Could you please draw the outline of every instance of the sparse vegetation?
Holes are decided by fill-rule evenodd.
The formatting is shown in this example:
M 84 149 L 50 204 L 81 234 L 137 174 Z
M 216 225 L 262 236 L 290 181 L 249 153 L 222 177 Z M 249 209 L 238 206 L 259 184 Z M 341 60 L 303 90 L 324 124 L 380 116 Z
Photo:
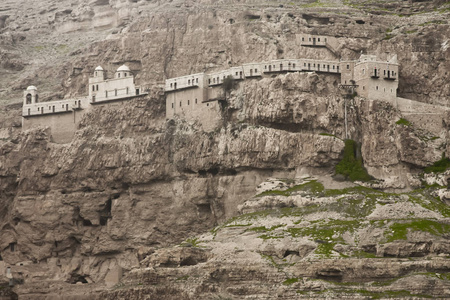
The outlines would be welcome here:
M 417 231 L 428 232 L 436 236 L 444 234 L 450 232 L 450 224 L 443 224 L 436 221 L 423 219 L 421 220 L 415 220 L 402 223 L 398 222 L 390 226 L 390 228 L 392 231 L 391 233 L 386 235 L 387 242 L 391 242 L 397 240 L 406 240 L 407 236 L 408 230 L 413 231 Z
M 398 125 L 411 126 L 411 123 L 407 120 L 403 118 L 401 118 L 395 123 Z
M 444 172 L 448 169 L 450 168 L 450 159 L 444 156 L 446 155 L 443 152 L 442 158 L 434 163 L 434 164 L 430 166 L 425 168 L 424 171 L 426 173 L 440 173 Z
M 286 279 L 283 283 L 283 285 L 291 285 L 298 282 L 299 279 L 297 278 L 290 278 Z
M 199 244 L 198 238 L 188 238 L 188 239 L 180 244 L 181 247 L 202 247 Z

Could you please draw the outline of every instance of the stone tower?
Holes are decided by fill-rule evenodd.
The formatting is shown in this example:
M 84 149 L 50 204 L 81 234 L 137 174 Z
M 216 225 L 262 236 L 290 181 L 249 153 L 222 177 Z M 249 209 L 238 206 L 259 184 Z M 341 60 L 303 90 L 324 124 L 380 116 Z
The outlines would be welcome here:
M 26 105 L 38 103 L 39 100 L 38 95 L 37 88 L 34 86 L 29 86 L 24 92 L 24 100 L 23 104 Z

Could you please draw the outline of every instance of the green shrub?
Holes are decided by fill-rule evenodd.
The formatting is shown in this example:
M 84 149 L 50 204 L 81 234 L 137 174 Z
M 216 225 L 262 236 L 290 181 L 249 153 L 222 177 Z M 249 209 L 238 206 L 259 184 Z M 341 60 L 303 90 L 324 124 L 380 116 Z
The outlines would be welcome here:
M 348 179 L 352 181 L 368 181 L 372 179 L 372 178 L 367 172 L 363 165 L 361 157 L 357 158 L 356 156 L 357 148 L 358 147 L 356 142 L 352 140 L 348 139 L 349 140 L 345 140 L 344 155 L 343 159 L 336 165 L 335 169 L 335 173 L 343 175 Z
M 224 79 L 222 84 L 222 88 L 225 94 L 230 92 L 235 87 L 235 83 L 234 78 L 230 75 Z
M 397 125 L 401 125 L 410 126 L 411 124 L 409 121 L 403 118 L 400 118 L 396 123 Z

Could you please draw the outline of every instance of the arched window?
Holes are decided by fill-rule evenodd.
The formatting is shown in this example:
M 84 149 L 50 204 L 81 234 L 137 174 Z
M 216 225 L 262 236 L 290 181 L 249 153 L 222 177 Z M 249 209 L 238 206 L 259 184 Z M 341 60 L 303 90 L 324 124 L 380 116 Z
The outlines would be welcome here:
M 126 94 L 129 94 L 129 87 L 127 87 L 126 90 Z
M 29 107 L 28 109 L 28 115 L 32 114 L 31 113 L 31 109 Z
M 189 80 L 188 80 L 188 84 L 189 86 L 191 81 Z
M 190 100 L 189 101 L 188 99 L 187 104 L 190 105 Z
M 95 76 L 97 77 L 97 72 L 95 72 Z
M 26 104 L 31 104 L 32 102 L 32 95 L 31 94 L 27 94 L 26 97 Z
M 122 77 L 120 75 L 122 74 L 118 73 L 118 78 Z
M 95 86 L 93 84 L 92 88 L 92 91 L 95 91 Z
M 124 77 L 127 77 L 127 73 L 124 73 Z
M 198 78 L 196 78 L 196 83 L 198 83 Z
M 182 102 L 180 100 L 179 106 L 180 104 L 180 108 L 182 106 Z
M 96 86 L 96 90 L 98 91 L 99 90 L 99 86 L 97 84 Z
M 108 91 L 105 91 L 105 96 L 107 99 L 108 95 Z
M 69 105 L 67 103 L 66 105 L 66 111 L 70 110 L 69 109 Z
M 280 64 L 280 71 L 284 70 L 283 69 L 283 64 Z
M 115 89 L 115 96 L 117 96 L 117 89 Z
M 197 104 L 197 97 L 195 100 L 195 104 Z
M 35 103 L 38 103 L 39 97 L 36 93 L 35 98 Z
M 255 69 L 255 73 L 258 73 L 258 69 Z

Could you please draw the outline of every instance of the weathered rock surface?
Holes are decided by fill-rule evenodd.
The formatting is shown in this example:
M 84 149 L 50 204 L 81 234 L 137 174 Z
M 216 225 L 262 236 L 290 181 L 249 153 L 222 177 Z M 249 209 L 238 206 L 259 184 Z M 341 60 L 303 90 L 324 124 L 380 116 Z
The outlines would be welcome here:
M 441 185 L 435 193 L 391 195 L 365 189 L 328 196 L 316 191 L 258 197 L 267 178 L 276 178 L 287 191 L 312 175 L 319 176 L 328 190 L 355 187 L 329 179 L 344 147 L 344 99 L 338 90 L 336 77 L 310 73 L 280 75 L 262 80 L 247 80 L 232 91 L 222 112 L 223 125 L 212 132 L 204 132 L 196 125 L 178 119 L 166 121 L 163 92 L 155 85 L 167 77 L 220 69 L 248 62 L 293 57 L 339 59 L 328 50 L 300 47 L 298 35 L 304 32 L 337 36 L 343 45 L 335 51 L 344 59 L 357 57 L 362 53 L 398 53 L 401 66 L 399 94 L 418 101 L 448 105 L 448 7 L 437 1 L 408 2 L 398 13 L 426 12 L 408 17 L 387 14 L 379 8 L 393 3 L 366 3 L 362 11 L 333 0 L 321 7 L 301 2 L 278 4 L 249 1 L 77 1 L 45 1 L 38 4 L 12 0 L 0 3 L 0 100 L 18 102 L 26 85 L 38 85 L 42 98 L 53 99 L 86 93 L 87 76 L 98 63 L 111 72 L 125 62 L 137 73 L 138 84 L 153 87 L 147 98 L 97 108 L 85 116 L 71 144 L 53 144 L 48 129 L 40 128 L 20 133 L 20 104 L 0 107 L 0 258 L 12 267 L 16 287 L 1 289 L 7 282 L 1 279 L 0 296 L 14 298 L 17 293 L 23 299 L 58 299 L 62 297 L 110 299 L 137 299 L 154 296 L 161 299 L 266 298 L 288 299 L 319 296 L 364 298 L 390 291 L 397 295 L 449 296 L 448 275 L 448 209 L 443 206 L 449 190 L 442 186 L 443 178 L 425 178 L 427 182 Z M 348 136 L 361 144 L 361 157 L 370 174 L 380 180 L 370 186 L 399 191 L 422 185 L 417 173 L 450 151 L 449 117 L 443 119 L 445 129 L 435 135 L 414 125 L 395 124 L 403 116 L 392 106 L 382 102 L 356 98 L 348 102 Z M 123 269 L 124 280 L 108 290 L 104 277 L 118 277 Z M 337 281 L 359 283 L 343 288 Z M 388 289 L 382 282 L 392 280 Z

